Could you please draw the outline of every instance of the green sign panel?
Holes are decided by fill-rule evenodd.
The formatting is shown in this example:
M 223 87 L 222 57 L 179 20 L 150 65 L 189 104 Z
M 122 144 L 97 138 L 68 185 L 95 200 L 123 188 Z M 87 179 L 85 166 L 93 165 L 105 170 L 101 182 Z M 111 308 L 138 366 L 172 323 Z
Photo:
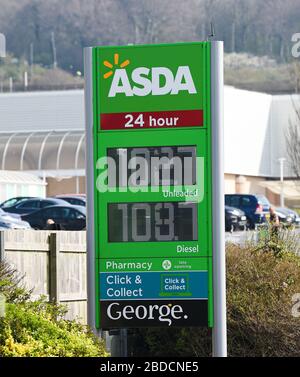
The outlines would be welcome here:
M 211 86 L 210 69 L 210 42 L 180 44 L 110 47 L 92 47 L 91 65 L 92 73 L 92 147 L 93 157 L 87 163 L 93 165 L 93 224 L 95 315 L 96 327 L 105 329 L 129 327 L 174 326 L 213 326 L 212 257 L 211 126 L 210 91 Z

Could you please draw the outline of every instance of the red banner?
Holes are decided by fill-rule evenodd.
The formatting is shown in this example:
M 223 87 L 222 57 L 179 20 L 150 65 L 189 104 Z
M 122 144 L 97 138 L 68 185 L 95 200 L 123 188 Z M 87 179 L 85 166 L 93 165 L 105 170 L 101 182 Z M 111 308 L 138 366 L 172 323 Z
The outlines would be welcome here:
M 170 111 L 148 112 L 115 113 L 109 114 L 101 114 L 100 119 L 101 119 L 100 126 L 101 130 L 129 130 L 150 128 L 153 129 L 187 127 L 199 127 L 203 126 L 203 110 L 183 110 L 181 111 Z

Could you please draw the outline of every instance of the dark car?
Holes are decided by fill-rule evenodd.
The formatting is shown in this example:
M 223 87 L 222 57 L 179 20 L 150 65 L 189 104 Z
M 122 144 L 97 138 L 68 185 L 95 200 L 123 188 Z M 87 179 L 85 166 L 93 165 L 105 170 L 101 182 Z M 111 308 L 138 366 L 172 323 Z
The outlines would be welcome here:
M 292 224 L 297 226 L 300 224 L 300 220 L 299 216 L 297 212 L 285 207 L 280 207 L 275 209 L 275 211 L 279 218 L 279 221 L 287 225 L 292 225 Z
M 27 197 L 14 197 L 9 199 L 5 201 L 0 204 L 0 208 L 4 209 L 9 207 L 14 206 L 23 201 L 30 199 L 34 199 L 37 197 L 31 197 L 25 196 Z
M 275 212 L 278 217 L 279 222 L 283 225 L 284 225 L 288 226 L 292 224 L 293 221 L 291 216 L 281 209 L 277 208 L 275 208 Z
M 245 214 L 242 210 L 233 207 L 227 206 L 225 204 L 225 230 L 227 231 L 240 230 L 245 230 L 247 225 L 247 218 Z
M 29 214 L 43 208 L 56 205 L 65 205 L 69 204 L 65 201 L 61 199 L 51 198 L 35 198 L 33 199 L 28 199 L 20 202 L 15 205 L 8 207 L 3 208 L 3 210 L 10 213 L 21 214 Z
M 32 228 L 37 229 L 77 230 L 83 230 L 86 226 L 86 208 L 82 206 L 61 205 L 57 205 L 41 209 L 30 214 L 25 215 L 21 216 L 22 220 L 26 221 L 30 224 Z M 55 224 L 55 228 L 49 228 L 46 223 L 50 220 Z
M 69 204 L 76 205 L 86 206 L 86 200 L 85 196 L 81 195 L 57 195 L 56 198 L 64 200 L 68 202 Z
M 265 224 L 269 215 L 270 204 L 268 200 L 265 196 L 257 194 L 256 195 L 248 194 L 225 194 L 225 204 L 239 209 L 245 212 L 247 219 L 247 226 L 252 229 L 255 229 L 257 225 Z

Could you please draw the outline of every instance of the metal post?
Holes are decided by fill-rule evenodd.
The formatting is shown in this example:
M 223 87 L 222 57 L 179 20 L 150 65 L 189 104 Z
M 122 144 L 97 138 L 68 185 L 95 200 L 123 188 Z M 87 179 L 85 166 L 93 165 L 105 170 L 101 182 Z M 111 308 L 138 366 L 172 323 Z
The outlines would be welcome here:
M 49 235 L 49 301 L 57 303 L 59 302 L 59 296 L 58 275 L 58 262 L 60 249 L 59 238 L 59 234 L 55 232 L 54 232 Z
M 211 41 L 211 115 L 212 137 L 212 181 L 213 192 L 212 196 L 213 200 L 213 283 L 214 309 L 213 346 L 213 357 L 227 357 L 227 335 L 226 312 L 226 276 L 225 253 L 225 238 L 224 207 L 224 169 L 223 162 L 224 158 L 223 133 L 223 42 L 219 41 Z
M 121 357 L 127 357 L 128 355 L 127 344 L 128 336 L 128 330 L 126 329 L 122 329 L 120 330 L 120 334 L 121 352 Z
M 9 77 L 9 91 L 12 92 L 13 92 L 13 78 L 11 77 Z
M 87 277 L 88 299 L 88 305 L 87 309 L 88 319 L 88 324 L 96 335 L 97 335 L 95 313 L 96 296 L 95 285 L 95 243 L 94 238 L 95 234 L 94 227 L 94 168 L 93 163 L 94 159 L 93 150 L 93 96 L 92 73 L 92 48 L 84 48 L 84 61 L 85 83 L 85 112 L 86 134 L 86 182 L 87 204 Z
M 0 33 L 0 58 L 5 58 L 6 56 L 6 39 L 4 34 Z
M 0 262 L 3 261 L 4 261 L 5 257 L 5 250 L 4 235 L 4 231 L 0 231 Z
M 85 84 L 85 112 L 86 134 L 86 182 L 87 204 L 87 268 L 88 302 L 88 323 L 95 334 L 100 337 L 102 336 L 102 331 L 98 331 L 96 327 L 96 303 L 96 291 L 95 287 L 96 269 L 95 243 L 94 204 L 95 191 L 94 184 L 94 162 L 93 139 L 93 95 L 92 72 L 92 47 L 84 48 L 84 62 Z M 111 356 L 120 356 L 120 352 L 123 356 L 126 351 L 127 354 L 127 337 L 123 335 L 122 339 L 126 339 L 126 346 L 122 345 L 120 333 L 119 335 L 107 336 L 108 340 L 108 343 L 112 342 L 111 351 Z
M 53 31 L 51 33 L 51 42 L 53 57 L 53 68 L 56 69 L 57 67 L 57 57 L 56 48 L 55 35 Z
M 285 206 L 284 199 L 284 163 L 286 159 L 284 158 L 279 158 L 280 168 L 280 180 L 281 184 L 280 201 L 280 207 L 284 207 Z
M 34 45 L 31 41 L 30 46 L 30 81 L 32 81 L 33 77 L 33 72 L 34 56 Z
M 112 357 L 128 357 L 128 330 L 126 329 L 114 329 L 116 330 L 111 330 L 109 331 L 110 341 L 111 347 L 110 348 Z
M 26 70 L 24 73 L 24 90 L 26 91 L 28 88 L 28 73 Z

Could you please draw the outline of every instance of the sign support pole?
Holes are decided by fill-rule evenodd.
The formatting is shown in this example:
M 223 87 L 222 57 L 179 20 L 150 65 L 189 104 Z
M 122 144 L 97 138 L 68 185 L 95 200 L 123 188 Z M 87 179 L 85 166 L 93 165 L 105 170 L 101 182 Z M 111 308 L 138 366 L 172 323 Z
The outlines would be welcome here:
M 224 159 L 223 142 L 223 49 L 223 42 L 219 41 L 211 41 L 211 114 L 212 136 L 212 174 L 213 188 L 212 192 L 213 214 L 213 276 L 214 316 L 213 339 L 213 357 L 227 357 L 227 335 L 226 312 L 226 275 L 225 252 L 225 236 L 224 231 L 225 227 L 224 220 L 224 168 L 223 163 Z
M 120 333 L 121 349 L 121 356 L 124 357 L 128 357 L 128 349 L 127 351 L 128 343 L 128 330 L 126 329 L 120 329 Z
M 84 48 L 85 85 L 85 113 L 86 135 L 86 181 L 87 205 L 87 286 L 88 293 L 87 308 L 88 323 L 95 335 L 101 337 L 101 331 L 98 331 L 96 327 L 95 312 L 96 314 L 95 301 L 96 294 L 95 291 L 95 244 L 94 237 L 95 233 L 94 216 L 94 165 L 90 162 L 94 161 L 93 134 L 93 88 L 92 65 L 92 47 Z
M 85 113 L 86 135 L 86 181 L 87 205 L 87 287 L 88 292 L 87 309 L 88 324 L 95 335 L 102 339 L 103 332 L 97 329 L 95 315 L 96 311 L 95 302 L 96 293 L 95 288 L 96 275 L 95 266 L 95 231 L 94 194 L 94 167 L 92 162 L 94 161 L 93 134 L 93 91 L 92 62 L 92 47 L 88 47 L 84 49 L 85 94 Z M 107 336 L 110 336 L 107 331 Z

